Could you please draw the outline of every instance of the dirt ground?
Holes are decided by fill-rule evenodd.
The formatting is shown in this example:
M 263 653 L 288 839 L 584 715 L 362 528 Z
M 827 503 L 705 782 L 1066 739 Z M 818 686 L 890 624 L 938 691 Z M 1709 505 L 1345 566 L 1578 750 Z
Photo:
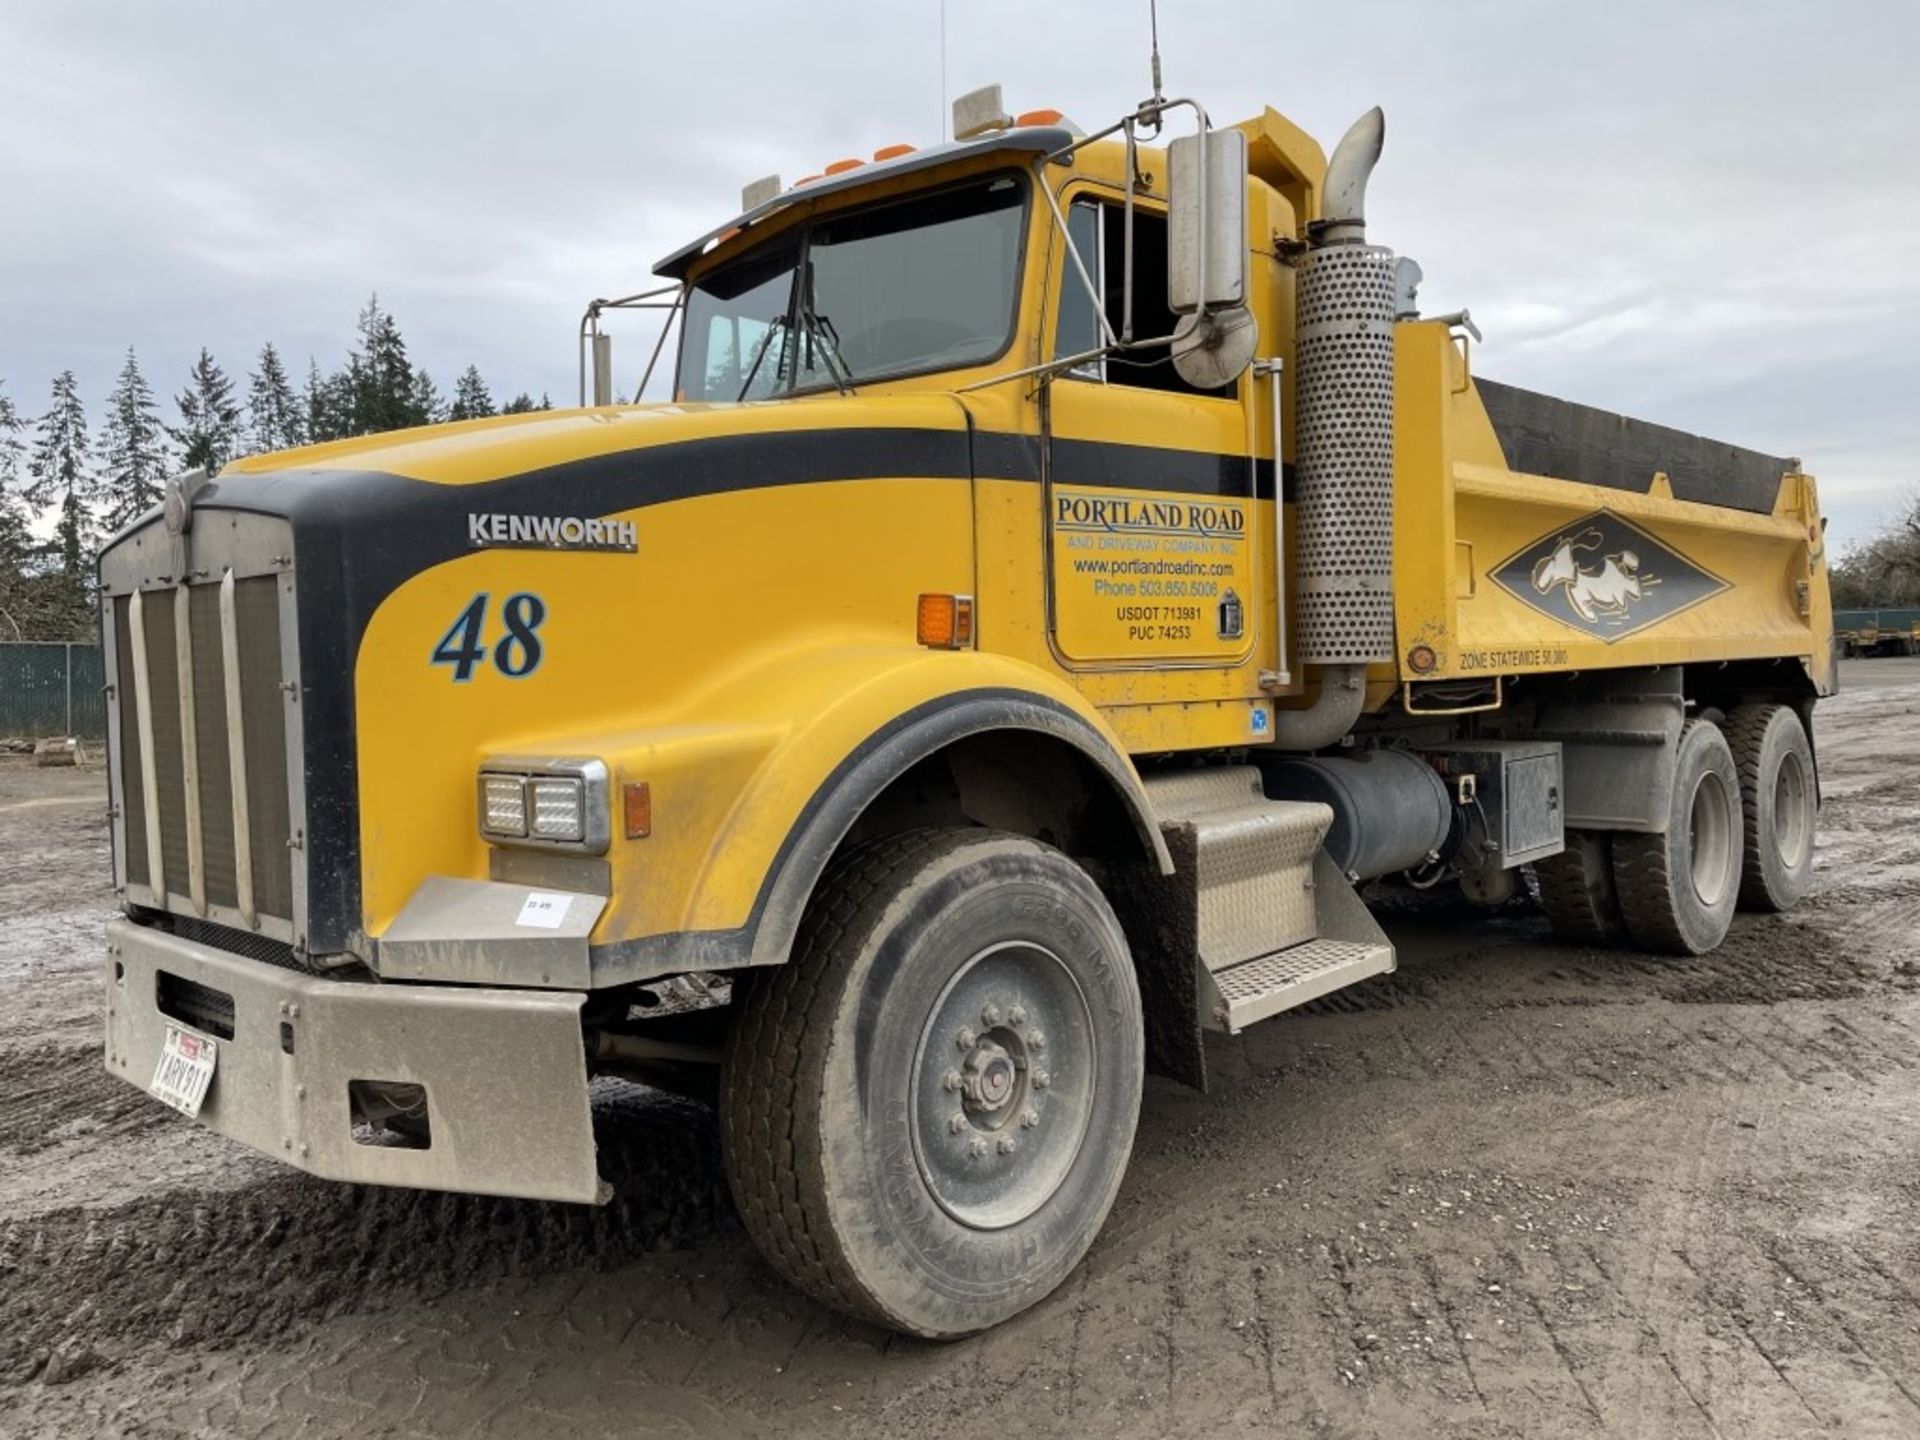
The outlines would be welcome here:
M 913 1343 L 836 1319 L 782 1286 L 753 1256 L 727 1202 L 710 1111 L 632 1088 L 607 1088 L 597 1109 L 619 1194 L 605 1211 L 333 1186 L 286 1171 L 180 1119 L 101 1073 L 95 972 L 110 895 L 100 774 L 0 768 L 0 1435 L 17 1436 L 847 1435 L 885 1436 L 1265 1434 L 1326 1437 L 1920 1437 L 1920 851 L 1920 660 L 1846 665 L 1843 695 L 1821 708 L 1818 739 L 1825 791 L 1818 893 L 1792 917 L 1742 917 L 1717 955 L 1690 963 L 1557 945 L 1525 906 L 1491 917 L 1446 905 L 1391 914 L 1401 970 L 1215 1046 L 1213 1094 L 1150 1085 L 1129 1181 L 1093 1255 L 1058 1295 L 989 1335 L 951 1346 Z

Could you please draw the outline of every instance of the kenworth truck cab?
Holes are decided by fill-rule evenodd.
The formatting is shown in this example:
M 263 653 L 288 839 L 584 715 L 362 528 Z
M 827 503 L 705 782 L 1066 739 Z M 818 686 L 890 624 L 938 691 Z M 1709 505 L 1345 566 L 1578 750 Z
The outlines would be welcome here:
M 1478 379 L 1468 315 L 1421 316 L 1415 266 L 1367 240 L 1363 198 L 1385 131 L 1374 110 L 1326 156 L 1273 110 L 1231 127 L 1160 96 L 1090 137 L 1051 112 L 1006 116 L 995 88 L 959 103 L 953 141 L 752 188 L 741 214 L 660 263 L 680 323 L 673 399 L 437 426 L 250 458 L 180 482 L 101 556 L 115 881 L 126 911 L 106 931 L 106 1066 L 220 1132 L 325 1178 L 589 1203 L 602 1200 L 588 1085 L 603 1073 L 716 1094 L 726 1168 L 746 1227 L 777 1270 L 829 1306 L 925 1337 L 976 1332 L 1044 1298 L 1082 1258 L 1117 1194 L 1148 1068 L 1204 1086 L 1207 1031 L 1231 1033 L 1395 964 L 1361 886 L 1454 884 L 1488 904 L 1512 898 L 1529 867 L 1552 923 L 1579 941 L 1697 954 L 1720 943 L 1735 908 L 1786 909 L 1807 887 L 1817 797 L 1810 707 L 1834 686 L 1826 562 L 1814 483 L 1791 461 Z M 601 393 L 609 354 L 589 324 Z

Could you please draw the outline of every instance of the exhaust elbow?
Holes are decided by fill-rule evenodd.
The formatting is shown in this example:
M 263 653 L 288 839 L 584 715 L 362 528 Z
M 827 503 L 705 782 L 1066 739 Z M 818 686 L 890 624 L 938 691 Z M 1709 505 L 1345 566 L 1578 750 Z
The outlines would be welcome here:
M 1364 707 L 1366 666 L 1362 664 L 1339 664 L 1320 667 L 1320 690 L 1314 701 L 1304 709 L 1274 709 L 1271 750 L 1283 752 L 1311 752 L 1337 743 L 1352 730 Z
M 1318 245 L 1364 242 L 1365 235 L 1365 195 L 1370 176 L 1383 151 L 1385 122 L 1382 108 L 1375 106 L 1356 120 L 1337 144 L 1327 167 L 1323 192 L 1322 217 L 1313 228 L 1313 240 Z

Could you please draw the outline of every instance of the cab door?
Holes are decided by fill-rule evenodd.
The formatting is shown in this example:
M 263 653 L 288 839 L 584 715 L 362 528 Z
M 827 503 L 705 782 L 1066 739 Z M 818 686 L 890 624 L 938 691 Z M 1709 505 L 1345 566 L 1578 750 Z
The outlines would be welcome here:
M 1060 375 L 1045 392 L 1045 512 L 1051 642 L 1058 663 L 1082 673 L 1138 672 L 1124 690 L 1130 702 L 1259 696 L 1253 656 L 1259 595 L 1256 566 L 1259 468 L 1252 457 L 1246 377 L 1218 391 L 1198 391 L 1175 373 L 1167 346 L 1104 358 Z M 1072 203 L 1066 215 L 1076 249 L 1104 296 L 1107 316 L 1117 332 L 1122 318 L 1123 211 L 1118 204 L 1083 198 Z M 1138 205 L 1133 219 L 1134 335 L 1166 336 L 1177 320 L 1166 306 L 1166 220 Z M 1100 331 L 1086 287 L 1068 259 L 1061 265 L 1053 353 L 1061 359 L 1096 347 Z M 1265 709 L 1247 725 L 1258 736 Z

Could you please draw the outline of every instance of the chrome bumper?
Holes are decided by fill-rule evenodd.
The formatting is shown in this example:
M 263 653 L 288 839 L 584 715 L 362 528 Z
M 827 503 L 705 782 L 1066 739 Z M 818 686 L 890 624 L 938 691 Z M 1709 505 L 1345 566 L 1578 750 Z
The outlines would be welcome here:
M 199 1116 L 202 1124 L 317 1176 L 343 1181 L 601 1204 L 608 1194 L 597 1172 L 580 1017 L 583 993 L 343 981 L 319 978 L 246 959 L 121 919 L 106 926 L 106 1063 L 109 1071 L 144 1090 L 154 1073 L 169 1024 L 213 1034 L 219 1046 L 215 1075 Z M 426 1149 L 374 1143 L 364 1124 L 357 1138 L 348 1084 L 358 1080 L 418 1084 L 426 1091 L 429 1133 Z

